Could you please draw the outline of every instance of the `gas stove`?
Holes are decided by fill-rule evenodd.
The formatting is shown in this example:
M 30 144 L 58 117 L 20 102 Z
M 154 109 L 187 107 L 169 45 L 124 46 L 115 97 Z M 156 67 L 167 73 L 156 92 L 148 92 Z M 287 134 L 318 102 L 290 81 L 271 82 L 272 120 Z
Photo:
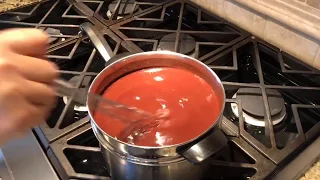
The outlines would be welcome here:
M 297 177 L 314 162 L 319 154 L 320 130 L 320 72 L 277 48 L 188 1 L 182 0 L 169 1 L 135 0 L 84 1 L 72 0 L 62 1 L 57 0 L 42 3 L 0 15 L 0 28 L 31 27 L 46 30 L 51 36 L 48 52 L 48 59 L 56 63 L 61 68 L 61 77 L 76 86 L 84 98 L 91 83 L 97 74 L 108 64 L 100 56 L 87 38 L 79 35 L 79 24 L 88 21 L 95 25 L 105 36 L 115 55 L 115 60 L 127 55 L 140 52 L 166 50 L 182 53 L 198 59 L 214 70 L 223 82 L 227 99 L 221 128 L 230 140 L 227 146 L 210 158 L 211 168 L 204 175 L 204 180 L 241 179 L 292 179 Z M 86 105 L 75 105 L 72 99 L 61 97 L 47 122 L 34 129 L 33 132 L 59 179 L 112 179 L 100 153 L 99 144 L 91 129 Z M 46 176 L 39 179 L 48 179 Z

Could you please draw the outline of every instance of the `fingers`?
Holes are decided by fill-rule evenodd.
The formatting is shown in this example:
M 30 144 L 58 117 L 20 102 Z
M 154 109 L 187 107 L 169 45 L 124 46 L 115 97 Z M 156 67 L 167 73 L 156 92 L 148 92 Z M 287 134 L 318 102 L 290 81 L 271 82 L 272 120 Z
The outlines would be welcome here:
M 22 134 L 23 134 L 29 129 L 44 122 L 48 115 L 49 115 L 51 108 L 48 107 L 50 106 L 36 106 L 32 104 L 31 105 L 28 101 L 24 100 L 25 101 L 19 101 L 18 105 L 14 102 L 10 102 L 7 106 L 8 109 L 2 112 L 6 112 L 1 116 L 1 120 L 5 121 L 3 122 L 0 128 L 0 137 L 3 137 L 3 135 L 5 135 L 9 138 L 17 137 L 17 135 Z M 17 100 L 19 99 L 18 97 Z M 19 98 L 22 99 L 24 98 Z
M 17 108 L 18 109 L 15 109 L 10 118 L 10 121 L 7 121 L 7 125 L 4 127 L 7 129 L 14 132 L 23 132 L 28 129 L 44 121 L 45 115 L 46 112 L 44 112 L 36 106 L 35 106 L 31 104 L 26 101 L 21 101 Z
M 53 79 L 58 76 L 58 69 L 54 63 L 44 60 L 44 57 L 46 53 L 46 45 L 48 41 L 48 38 L 46 34 L 40 30 L 34 29 L 13 29 L 2 31 L 0 34 L 0 54 L 4 54 L 0 58 L 0 65 L 5 64 L 10 64 L 16 67 L 21 74 L 28 80 L 40 82 L 45 83 L 52 83 Z
M 48 40 L 49 39 L 47 34 L 40 30 L 32 28 L 20 28 L 18 29 L 11 29 L 5 30 L 0 33 L 1 44 L 3 44 L 14 52 L 18 54 L 20 54 L 28 56 L 40 57 L 41 58 L 45 56 L 47 48 Z
M 58 70 L 57 66 L 53 63 L 48 61 L 32 57 L 15 54 L 12 54 L 12 59 L 15 59 L 15 62 L 12 62 L 21 74 L 27 79 L 33 81 L 44 83 L 52 83 L 53 80 L 58 77 Z
M 11 71 L 4 71 L 0 69 L 0 77 L 4 78 L 1 83 L 0 90 L 0 120 L 5 120 L 6 124 L 11 126 L 6 128 L 10 128 L 15 127 L 21 131 L 22 127 L 29 128 L 41 122 L 43 122 L 54 106 L 55 100 L 55 92 L 53 88 L 45 84 L 32 81 L 26 80 L 18 73 L 15 73 Z M 5 128 L 5 127 L 1 125 L 1 129 Z
M 24 83 L 25 89 L 24 87 L 23 93 L 25 96 L 28 102 L 29 102 L 32 104 L 38 105 L 41 106 L 46 105 L 53 106 L 56 98 L 56 94 L 54 88 L 49 85 L 41 83 L 36 82 L 34 81 L 30 81 L 26 80 Z
M 43 111 L 43 108 L 39 108 L 25 100 L 21 93 L 17 92 L 18 91 L 10 92 L 5 92 L 5 91 L 10 89 L 7 89 L 4 91 L 7 96 L 5 97 L 1 97 L 1 111 L 0 109 L 1 114 L 0 117 L 3 122 L 1 126 L 1 132 L 7 132 L 8 134 L 22 132 L 44 121 L 45 115 L 47 112 Z

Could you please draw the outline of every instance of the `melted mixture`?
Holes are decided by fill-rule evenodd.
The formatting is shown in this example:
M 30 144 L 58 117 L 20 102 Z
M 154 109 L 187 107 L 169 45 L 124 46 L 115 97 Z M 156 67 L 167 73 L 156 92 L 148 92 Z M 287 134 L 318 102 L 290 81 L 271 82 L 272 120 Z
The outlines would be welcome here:
M 218 118 L 221 108 L 217 98 L 211 87 L 201 78 L 186 70 L 165 67 L 167 68 L 154 68 L 146 69 L 134 72 L 116 81 L 104 92 L 103 96 L 107 98 L 129 106 L 134 106 L 151 113 L 155 113 L 160 109 L 168 109 L 170 113 L 168 119 L 156 127 L 153 128 L 134 142 L 135 145 L 156 147 L 161 146 L 178 144 L 194 138 L 200 135 L 208 129 Z M 124 142 L 128 142 L 128 138 L 121 135 L 123 131 L 128 125 L 120 121 L 112 119 L 102 114 L 94 114 L 96 124 L 108 134 Z

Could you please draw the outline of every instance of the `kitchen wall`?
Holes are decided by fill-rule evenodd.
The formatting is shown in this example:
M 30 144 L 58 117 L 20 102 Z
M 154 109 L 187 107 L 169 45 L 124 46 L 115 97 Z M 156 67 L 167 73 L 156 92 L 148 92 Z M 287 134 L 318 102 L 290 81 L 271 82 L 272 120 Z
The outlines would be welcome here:
M 191 0 L 206 9 L 241 27 L 292 55 L 313 66 L 320 69 L 320 0 Z

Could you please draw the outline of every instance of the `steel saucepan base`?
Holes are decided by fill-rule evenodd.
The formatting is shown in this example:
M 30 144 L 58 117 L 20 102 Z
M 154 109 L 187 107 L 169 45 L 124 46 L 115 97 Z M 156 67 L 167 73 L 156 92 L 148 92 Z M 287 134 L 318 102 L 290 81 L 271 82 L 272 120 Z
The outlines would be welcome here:
M 182 180 L 200 180 L 209 165 L 208 161 L 200 164 L 196 165 L 191 164 L 190 162 L 180 156 L 178 161 L 158 164 L 152 164 L 142 163 L 138 161 L 134 161 L 126 159 L 126 157 L 120 157 L 117 153 L 112 151 L 108 149 L 103 145 L 100 144 L 101 151 L 104 159 L 106 162 L 109 173 L 114 180 L 177 180 L 181 179 Z

